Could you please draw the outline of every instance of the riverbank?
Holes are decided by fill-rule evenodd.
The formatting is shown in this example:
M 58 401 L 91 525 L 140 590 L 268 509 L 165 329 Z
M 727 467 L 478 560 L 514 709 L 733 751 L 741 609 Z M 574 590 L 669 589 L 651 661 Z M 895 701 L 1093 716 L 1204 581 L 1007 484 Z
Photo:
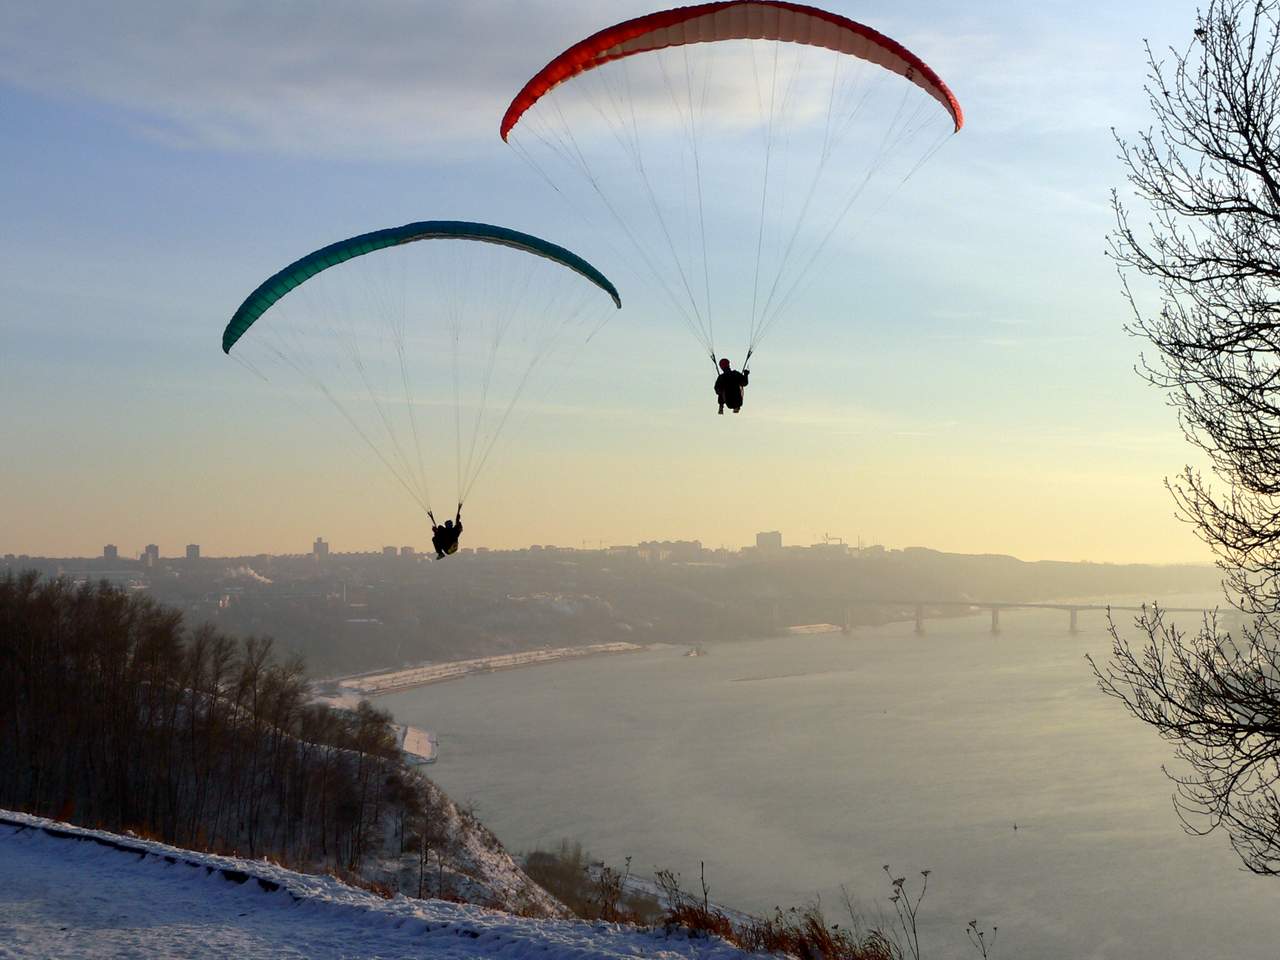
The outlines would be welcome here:
M 316 683 L 313 700 L 349 710 L 363 700 L 427 685 L 460 679 L 473 674 L 486 673 L 591 656 L 636 652 L 647 648 L 641 645 L 627 642 L 612 642 L 573 647 L 545 648 L 464 660 L 422 664 L 391 671 L 372 672 Z

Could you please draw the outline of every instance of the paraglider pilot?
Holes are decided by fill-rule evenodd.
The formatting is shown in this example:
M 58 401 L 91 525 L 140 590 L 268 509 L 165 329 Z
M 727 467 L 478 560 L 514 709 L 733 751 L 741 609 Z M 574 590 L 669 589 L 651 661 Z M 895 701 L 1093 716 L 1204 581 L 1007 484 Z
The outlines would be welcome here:
M 720 373 L 715 382 L 715 390 L 719 403 L 718 414 L 723 415 L 726 405 L 736 414 L 739 413 L 743 403 L 743 389 L 748 385 L 749 377 L 749 370 L 736 371 L 731 368 L 731 361 L 727 358 L 722 358 L 719 362 Z
M 452 554 L 456 552 L 460 536 L 463 530 L 463 526 L 460 515 L 462 506 L 461 501 L 458 505 L 456 516 L 454 520 L 446 520 L 443 525 L 437 525 L 436 521 L 432 512 L 428 509 L 428 515 L 432 524 L 432 546 L 437 550 L 437 559 L 442 559 L 448 554 Z

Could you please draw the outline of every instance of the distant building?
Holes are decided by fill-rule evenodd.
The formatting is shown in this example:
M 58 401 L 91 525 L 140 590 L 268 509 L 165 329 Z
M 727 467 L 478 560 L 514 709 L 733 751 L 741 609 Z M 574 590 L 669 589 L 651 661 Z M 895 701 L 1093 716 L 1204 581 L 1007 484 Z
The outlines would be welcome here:
M 118 560 L 118 547 L 114 544 L 108 544 L 103 547 L 103 559 L 109 561 L 114 561 Z
M 157 545 L 153 544 L 147 544 L 141 558 L 145 566 L 152 567 L 156 565 L 159 561 L 159 549 Z
M 649 563 L 660 562 L 690 562 L 702 560 L 703 549 L 701 541 L 694 541 L 660 541 L 642 542 L 638 545 L 637 552 L 639 558 Z
M 382 549 L 382 555 L 387 558 L 393 558 L 397 556 L 397 549 L 393 546 L 384 546 Z
M 809 549 L 811 553 L 817 553 L 832 556 L 844 556 L 848 555 L 849 551 L 848 545 L 842 541 L 836 540 L 831 540 L 811 545 Z
M 701 541 L 697 540 L 690 541 L 674 541 L 670 543 L 670 556 L 673 561 L 684 562 L 696 562 L 702 559 L 704 551 Z
M 411 559 L 415 557 L 416 553 L 414 547 L 410 546 L 402 546 L 400 549 L 400 556 L 403 558 L 407 558 Z
M 780 531 L 771 531 L 767 532 L 759 532 L 756 536 L 756 548 L 762 552 L 782 549 L 782 536 Z
M 200 544 L 187 544 L 185 554 L 187 560 L 198 560 L 200 557 Z
M 323 538 L 317 537 L 313 545 L 313 556 L 317 559 L 324 559 L 328 557 L 329 553 L 329 546 Z

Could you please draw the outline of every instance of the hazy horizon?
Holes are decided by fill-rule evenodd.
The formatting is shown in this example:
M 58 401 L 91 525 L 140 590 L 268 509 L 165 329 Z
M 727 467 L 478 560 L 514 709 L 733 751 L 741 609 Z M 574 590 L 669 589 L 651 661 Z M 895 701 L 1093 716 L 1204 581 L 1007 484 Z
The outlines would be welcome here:
M 198 546 L 200 560 L 240 559 L 258 556 L 299 557 L 313 554 L 315 537 L 307 544 L 279 549 L 250 549 L 240 552 L 222 552 L 210 548 L 209 542 L 198 538 L 169 543 L 152 540 L 128 541 L 108 541 L 96 547 L 65 553 L 52 553 L 0 547 L 0 560 L 8 556 L 53 559 L 102 560 L 105 546 L 115 546 L 119 560 L 138 561 L 147 545 L 156 544 L 161 561 L 183 561 L 187 545 Z M 877 547 L 886 551 L 925 550 L 964 556 L 1002 556 L 1029 563 L 1042 562 L 1082 563 L 1110 566 L 1140 565 L 1153 566 L 1216 566 L 1212 558 L 1158 561 L 1138 560 L 1098 560 L 1087 557 L 1023 556 L 1001 551 L 950 549 L 927 543 L 886 544 L 863 537 L 860 547 L 857 540 L 845 543 L 851 553 Z M 699 542 L 705 551 L 725 550 L 731 554 L 756 548 L 755 536 L 742 543 L 711 543 L 695 535 L 679 537 L 644 536 L 632 541 L 590 539 L 577 543 L 553 542 L 492 545 L 468 538 L 466 549 L 516 552 L 539 548 L 593 551 L 631 547 L 646 543 L 677 542 Z M 391 539 L 376 543 L 337 543 L 322 532 L 316 536 L 324 541 L 331 555 L 358 555 L 379 554 L 387 547 L 411 547 L 419 557 L 431 553 L 429 529 L 415 541 L 411 538 Z M 820 533 L 815 539 L 787 540 L 784 531 L 758 531 L 783 533 L 783 551 L 839 545 L 839 538 L 833 534 L 825 544 Z

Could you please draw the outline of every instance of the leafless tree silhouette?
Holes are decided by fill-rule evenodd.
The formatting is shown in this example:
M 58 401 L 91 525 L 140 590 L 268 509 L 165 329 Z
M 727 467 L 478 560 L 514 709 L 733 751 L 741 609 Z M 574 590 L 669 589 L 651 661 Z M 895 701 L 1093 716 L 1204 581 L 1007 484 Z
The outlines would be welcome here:
M 1143 356 L 1138 371 L 1167 394 L 1187 438 L 1208 458 L 1209 476 L 1190 466 L 1168 484 L 1179 510 L 1218 557 L 1228 599 L 1253 619 L 1233 634 L 1210 616 L 1192 634 L 1176 628 L 1159 609 L 1146 610 L 1136 623 L 1142 638 L 1137 651 L 1112 624 L 1113 658 L 1103 669 L 1093 664 L 1101 688 L 1172 743 L 1189 772 L 1169 773 L 1176 785 L 1175 803 L 1186 828 L 1199 834 L 1223 827 L 1246 866 L 1259 874 L 1280 874 L 1280 562 L 1280 197 L 1280 5 L 1276 0 L 1213 0 L 1197 18 L 1191 43 L 1161 59 L 1148 47 L 1148 98 L 1155 125 L 1132 140 L 1116 135 L 1131 188 L 1150 215 L 1136 222 L 1118 193 L 1112 196 L 1117 222 L 1109 247 L 1125 278 L 1140 275 L 1153 281 L 1161 296 L 1158 310 L 1146 312 L 1125 279 L 1125 292 L 1135 313 L 1129 330 L 1155 347 L 1154 357 Z
M 1162 294 L 1159 312 L 1147 316 L 1130 295 L 1135 317 L 1130 329 L 1156 347 L 1158 359 L 1143 358 L 1140 370 L 1150 382 L 1168 391 L 1188 439 L 1206 454 L 1225 490 L 1216 492 L 1200 473 L 1190 468 L 1171 486 L 1181 510 L 1222 560 L 1235 593 L 1255 609 L 1280 608 L 1280 374 L 1280 144 L 1280 31 L 1276 3 L 1215 0 L 1198 19 L 1194 40 L 1185 52 L 1170 51 L 1171 62 L 1161 61 L 1148 49 L 1150 71 L 1147 91 L 1156 126 L 1131 141 L 1118 138 L 1130 185 L 1152 216 L 1139 228 L 1117 194 L 1113 201 L 1119 224 L 1111 237 L 1111 253 L 1120 264 L 1156 281 Z

